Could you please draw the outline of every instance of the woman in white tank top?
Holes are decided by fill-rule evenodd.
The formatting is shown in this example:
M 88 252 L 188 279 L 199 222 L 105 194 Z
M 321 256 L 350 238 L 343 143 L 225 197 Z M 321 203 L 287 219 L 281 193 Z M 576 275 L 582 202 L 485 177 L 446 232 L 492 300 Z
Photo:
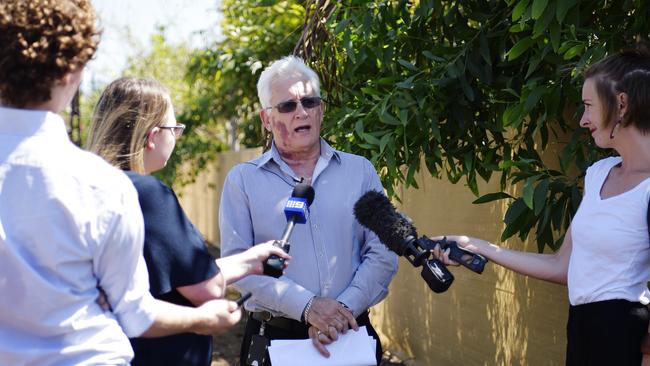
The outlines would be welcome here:
M 473 251 L 482 254 L 496 263 L 522 274 L 568 286 L 570 305 L 567 332 L 566 365 L 640 365 L 642 360 L 641 344 L 648 333 L 649 312 L 646 306 L 650 301 L 647 282 L 650 278 L 650 245 L 646 216 L 650 194 L 650 91 L 650 53 L 647 46 L 640 44 L 638 49 L 625 51 L 612 55 L 590 67 L 586 72 L 582 92 L 584 111 L 579 126 L 589 129 L 597 147 L 614 149 L 619 156 L 600 160 L 587 169 L 584 197 L 559 250 L 552 254 L 540 254 L 503 249 L 484 240 L 459 236 L 447 236 Z

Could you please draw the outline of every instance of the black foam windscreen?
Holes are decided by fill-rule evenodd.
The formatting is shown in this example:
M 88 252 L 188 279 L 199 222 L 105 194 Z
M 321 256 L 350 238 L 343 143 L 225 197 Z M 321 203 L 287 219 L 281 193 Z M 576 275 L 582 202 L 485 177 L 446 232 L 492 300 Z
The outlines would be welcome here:
M 400 255 L 404 255 L 405 246 L 408 241 L 417 238 L 417 232 L 415 227 L 403 216 L 398 213 L 395 208 L 389 200 L 383 193 L 375 191 L 368 191 L 358 199 L 354 206 L 354 214 L 359 223 L 377 234 L 381 242 L 385 244 L 391 250 Z
M 308 184 L 304 183 L 300 183 L 295 186 L 293 191 L 292 193 L 292 197 L 306 198 L 307 202 L 307 206 L 309 207 L 312 203 L 314 199 L 315 195 L 315 192 L 312 186 Z

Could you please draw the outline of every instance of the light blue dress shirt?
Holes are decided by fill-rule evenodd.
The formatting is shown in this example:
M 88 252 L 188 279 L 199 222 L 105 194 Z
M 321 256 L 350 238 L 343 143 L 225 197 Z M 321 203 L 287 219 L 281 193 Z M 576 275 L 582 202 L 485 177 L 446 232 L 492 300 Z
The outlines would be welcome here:
M 139 336 L 154 323 L 155 303 L 150 293 L 147 269 L 142 255 L 144 224 L 135 189 L 123 172 L 111 166 L 99 157 L 76 147 L 69 139 L 63 119 L 52 112 L 4 108 L 0 108 L 0 365 L 126 365 L 134 356 L 127 336 Z M 114 311 L 104 311 L 96 301 L 99 294 L 98 285 L 103 289 Z
M 250 276 L 237 282 L 234 287 L 243 292 L 252 292 L 253 296 L 246 304 L 246 309 L 252 311 L 270 311 L 275 315 L 300 320 L 307 302 L 314 296 L 333 298 L 346 304 L 356 316 L 386 297 L 389 283 L 397 271 L 397 257 L 385 247 L 373 233 L 359 224 L 354 217 L 353 206 L 360 196 L 368 190 L 384 191 L 373 165 L 363 157 L 334 150 L 321 138 L 321 152 L 312 179 L 315 198 L 308 212 L 306 224 L 296 224 L 290 239 L 292 260 L 280 279 L 260 275 Z M 235 166 L 226 178 L 222 194 L 219 217 L 222 255 L 226 256 L 242 252 L 254 244 L 280 238 L 286 224 L 284 207 L 299 178 L 281 158 L 274 144 L 270 150 L 258 158 Z

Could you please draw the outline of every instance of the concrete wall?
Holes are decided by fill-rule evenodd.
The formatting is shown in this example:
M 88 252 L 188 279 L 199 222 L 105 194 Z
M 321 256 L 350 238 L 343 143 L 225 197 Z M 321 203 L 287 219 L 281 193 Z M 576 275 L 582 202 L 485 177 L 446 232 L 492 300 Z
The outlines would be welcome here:
M 492 263 L 488 264 L 483 274 L 478 275 L 461 267 L 451 269 L 456 279 L 451 288 L 443 294 L 436 294 L 429 290 L 418 270 L 400 258 L 400 270 L 391 285 L 389 297 L 372 310 L 372 318 L 383 337 L 384 348 L 393 351 L 413 365 L 564 365 L 565 331 L 568 303 L 565 287 L 519 276 Z M 503 227 L 502 221 L 506 208 L 503 202 L 473 205 L 474 195 L 461 183 L 453 185 L 443 180 L 436 180 L 421 172 L 418 178 L 420 189 L 401 190 L 402 204 L 396 205 L 413 219 L 421 235 L 466 234 L 497 242 Z M 182 191 L 181 202 L 192 220 L 211 243 L 218 243 L 218 204 L 223 180 L 229 169 L 238 162 L 248 160 L 260 153 L 259 148 L 237 152 L 224 153 L 213 167 L 203 172 L 195 184 Z M 536 252 L 536 243 L 511 239 L 502 246 Z M 480 186 L 481 193 L 498 191 L 498 178 L 494 182 Z

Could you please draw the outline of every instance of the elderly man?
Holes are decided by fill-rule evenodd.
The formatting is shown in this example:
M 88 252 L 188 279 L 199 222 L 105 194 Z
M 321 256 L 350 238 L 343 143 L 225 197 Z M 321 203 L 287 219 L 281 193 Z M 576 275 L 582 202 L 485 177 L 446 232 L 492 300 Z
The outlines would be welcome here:
M 264 357 L 265 344 L 269 339 L 310 338 L 324 356 L 330 356 L 323 345 L 336 340 L 339 333 L 363 324 L 377 340 L 377 362 L 381 357 L 381 346 L 368 318 L 368 308 L 386 298 L 388 286 L 397 269 L 397 259 L 378 239 L 373 233 L 363 228 L 353 217 L 353 204 L 367 190 L 383 190 L 380 181 L 371 163 L 365 158 L 335 150 L 319 137 L 324 110 L 318 76 L 300 58 L 289 56 L 274 62 L 262 72 L 257 86 L 259 98 L 263 108 L 260 115 L 264 128 L 274 136 L 271 149 L 258 158 L 236 166 L 228 173 L 222 194 L 220 213 L 222 255 L 236 254 L 250 247 L 250 243 L 279 238 L 286 223 L 282 210 L 297 181 L 312 184 L 316 194 L 305 225 L 296 225 L 291 238 L 292 264 L 279 279 L 254 275 L 235 284 L 241 291 L 251 291 L 255 297 L 245 305 L 251 313 L 247 324 L 240 355 L 242 364 L 252 364 Z M 264 364 L 270 364 L 267 356 Z

